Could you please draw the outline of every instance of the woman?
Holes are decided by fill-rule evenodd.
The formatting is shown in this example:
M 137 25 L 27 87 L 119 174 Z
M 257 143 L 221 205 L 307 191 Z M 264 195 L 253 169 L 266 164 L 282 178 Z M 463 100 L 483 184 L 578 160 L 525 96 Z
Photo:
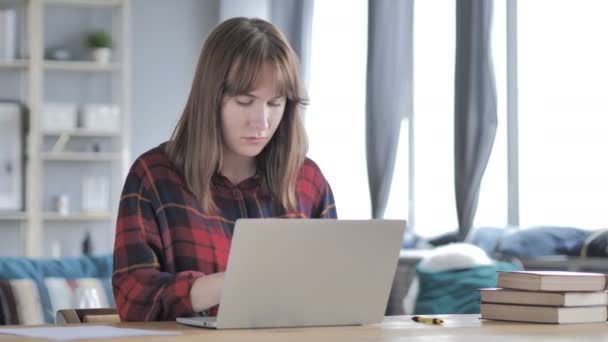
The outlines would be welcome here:
M 234 18 L 221 23 L 209 36 L 201 52 L 189 97 L 171 140 L 145 153 L 136 160 L 127 177 L 120 203 L 114 251 L 113 291 L 121 319 L 126 321 L 169 320 L 199 313 L 216 315 L 235 222 L 238 218 L 282 217 L 287 218 L 336 218 L 336 212 L 331 188 L 315 163 L 305 157 L 308 145 L 300 113 L 305 101 L 298 73 L 298 64 L 296 56 L 284 37 L 272 24 L 258 19 Z

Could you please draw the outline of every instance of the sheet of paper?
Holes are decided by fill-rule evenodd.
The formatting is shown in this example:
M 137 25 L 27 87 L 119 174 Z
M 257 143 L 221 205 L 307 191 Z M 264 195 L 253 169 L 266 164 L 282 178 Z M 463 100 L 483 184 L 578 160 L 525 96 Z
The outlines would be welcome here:
M 17 328 L 4 328 L 0 329 L 0 334 L 10 334 L 30 337 L 45 338 L 60 341 L 64 341 L 82 339 L 88 339 L 120 337 L 143 336 L 170 336 L 179 334 L 178 332 L 122 328 L 107 326 L 91 326 L 84 325 L 80 326 L 69 326 L 47 327 Z

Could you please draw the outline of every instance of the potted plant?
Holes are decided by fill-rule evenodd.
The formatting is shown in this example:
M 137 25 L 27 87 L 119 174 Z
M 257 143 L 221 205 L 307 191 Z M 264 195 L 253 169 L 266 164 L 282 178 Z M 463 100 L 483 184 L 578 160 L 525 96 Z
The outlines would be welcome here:
M 87 34 L 86 40 L 87 46 L 91 49 L 92 59 L 99 63 L 109 63 L 111 55 L 112 41 L 112 37 L 107 31 L 103 30 L 98 30 Z

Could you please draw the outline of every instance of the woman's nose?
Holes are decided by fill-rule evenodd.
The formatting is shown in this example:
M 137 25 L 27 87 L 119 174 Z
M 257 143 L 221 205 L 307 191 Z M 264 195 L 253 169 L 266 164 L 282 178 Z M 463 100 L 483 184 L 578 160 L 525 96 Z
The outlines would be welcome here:
M 257 108 L 253 110 L 253 113 L 251 113 L 250 120 L 250 125 L 254 128 L 260 130 L 264 130 L 268 128 L 269 126 L 268 118 L 269 116 L 269 110 L 266 105 L 261 108 Z

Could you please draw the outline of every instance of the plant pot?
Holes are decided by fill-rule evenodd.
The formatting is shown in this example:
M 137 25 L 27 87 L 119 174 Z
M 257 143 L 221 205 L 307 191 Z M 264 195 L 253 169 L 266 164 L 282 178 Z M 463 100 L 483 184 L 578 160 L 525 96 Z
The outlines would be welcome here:
M 111 54 L 111 49 L 109 48 L 96 48 L 92 50 L 92 58 L 95 62 L 103 64 L 107 64 L 110 62 Z

